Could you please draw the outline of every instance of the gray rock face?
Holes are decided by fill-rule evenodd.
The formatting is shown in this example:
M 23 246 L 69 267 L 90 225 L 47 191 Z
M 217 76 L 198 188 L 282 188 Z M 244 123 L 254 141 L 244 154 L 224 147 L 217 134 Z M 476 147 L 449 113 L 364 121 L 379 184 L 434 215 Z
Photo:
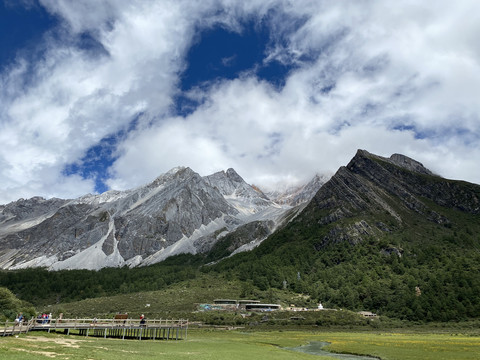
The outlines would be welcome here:
M 109 191 L 100 195 L 87 195 L 71 200 L 32 198 L 0 206 L 0 267 L 7 269 L 41 266 L 46 266 L 52 269 L 71 269 L 78 268 L 97 269 L 107 266 L 133 266 L 155 263 L 177 253 L 188 252 L 192 253 L 209 251 L 219 239 L 240 228 L 248 229 L 245 225 L 251 222 L 264 223 L 268 232 L 286 219 L 284 215 L 291 207 L 282 207 L 267 198 L 261 191 L 250 186 L 232 168 L 203 178 L 189 168 L 175 168 L 146 185 L 129 191 Z M 245 241 L 258 241 L 256 234 L 243 237 Z
M 145 257 L 173 244 L 183 237 L 188 237 L 196 230 L 225 215 L 234 216 L 239 212 L 229 204 L 218 190 L 208 185 L 199 175 L 188 168 L 180 168 L 161 176 L 151 183 L 143 187 L 125 192 L 112 192 L 96 196 L 87 196 L 71 201 L 54 199 L 48 200 L 37 198 L 22 200 L 1 207 L 0 221 L 0 254 L 3 268 L 15 268 L 16 266 L 55 265 L 54 268 L 62 268 L 61 261 L 68 260 L 65 268 L 97 268 L 109 265 L 108 256 L 112 257 L 113 265 L 122 265 L 123 261 L 139 255 Z M 88 254 L 100 257 L 100 264 L 89 263 L 84 267 L 86 259 L 80 254 L 87 250 Z M 14 254 L 10 257 L 5 255 Z
M 421 163 L 406 156 L 399 154 L 395 154 L 391 155 L 390 160 L 395 164 L 408 170 L 417 172 L 418 173 L 422 173 L 428 175 L 434 175 L 431 171 L 425 168 Z
M 281 191 L 272 191 L 267 193 L 268 197 L 277 203 L 282 204 L 293 206 L 297 206 L 304 203 L 309 202 L 323 185 L 329 180 L 330 176 L 316 174 L 312 180 L 306 184 L 301 186 L 297 186 L 288 188 Z
M 0 205 L 0 235 L 21 230 L 22 226 L 28 226 L 28 224 L 34 224 L 42 221 L 53 214 L 56 210 L 68 201 L 54 198 L 49 200 L 39 197 L 34 197 L 30 199 L 19 199 L 18 201 L 12 202 L 6 205 Z
M 210 223 L 224 214 L 234 216 L 239 212 L 230 206 L 218 190 L 210 186 L 196 173 L 187 167 L 178 171 L 172 176 L 158 178 L 147 187 L 149 191 L 146 196 L 142 196 L 136 192 L 111 205 L 115 218 L 115 237 L 119 242 L 118 247 L 122 256 L 127 259 L 139 254 L 149 256 L 162 249 L 177 242 L 184 236 L 188 237 L 197 229 Z M 117 210 L 119 204 L 121 211 Z
M 231 168 L 226 171 L 221 171 L 205 177 L 204 180 L 211 186 L 217 189 L 223 195 L 230 198 L 239 198 L 244 200 L 248 199 L 252 203 L 258 206 L 269 206 L 271 202 L 266 195 L 257 188 L 255 188 L 248 184 L 236 173 L 234 169 Z
M 243 250 L 250 250 L 258 245 L 263 240 L 271 234 L 276 224 L 272 221 L 264 220 L 266 221 L 253 221 L 243 225 L 239 226 L 233 231 L 214 241 L 202 241 L 202 248 L 199 252 L 207 253 L 211 252 L 210 257 L 215 261 L 232 254 L 236 251 L 239 252 Z M 242 249 L 243 245 L 247 248 Z
M 369 153 L 360 149 L 357 154 L 347 166 L 348 170 L 353 173 L 368 179 L 374 184 L 383 188 L 401 198 L 405 206 L 420 213 L 425 213 L 425 205 L 420 198 L 427 198 L 440 205 L 475 214 L 480 214 L 480 193 L 477 185 L 459 181 L 448 180 L 435 175 L 414 160 L 398 161 L 401 155 L 394 155 L 396 162 Z M 432 218 L 437 218 L 436 214 L 432 214 Z
M 371 154 L 363 150 L 359 150 L 356 155 L 346 167 L 341 167 L 337 172 L 318 192 L 302 214 L 302 218 L 313 224 L 324 226 L 330 230 L 316 246 L 317 250 L 331 243 L 347 241 L 354 244 L 367 238 L 379 238 L 385 233 L 401 228 L 405 217 L 411 218 L 417 216 L 428 221 L 447 226 L 451 221 L 443 214 L 439 214 L 430 203 L 474 214 L 480 214 L 480 186 L 459 181 L 447 180 L 435 175 L 418 162 L 405 156 L 396 154 L 386 158 Z M 387 216 L 393 221 L 388 226 L 377 219 Z
M 289 204 L 293 206 L 299 205 L 306 202 L 310 201 L 322 186 L 327 182 L 329 178 L 325 176 L 321 176 L 318 174 L 316 174 L 313 179 L 302 188 L 292 199 Z

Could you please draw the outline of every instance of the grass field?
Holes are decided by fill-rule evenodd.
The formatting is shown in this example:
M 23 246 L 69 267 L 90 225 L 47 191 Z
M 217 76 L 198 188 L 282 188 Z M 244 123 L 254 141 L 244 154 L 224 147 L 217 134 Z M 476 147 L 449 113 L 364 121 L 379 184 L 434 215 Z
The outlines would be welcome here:
M 147 341 L 75 337 L 41 333 L 32 333 L 15 337 L 0 338 L 0 360 L 39 359 L 69 359 L 119 360 L 124 358 L 143 359 L 193 359 L 197 360 L 234 359 L 294 359 L 327 359 L 331 357 L 311 355 L 284 349 L 307 344 L 312 341 L 330 341 L 329 351 L 370 355 L 386 360 L 403 359 L 435 360 L 450 359 L 480 359 L 480 336 L 458 335 L 453 334 L 346 332 L 315 332 L 299 331 L 251 332 L 191 330 L 187 340 L 177 341 Z

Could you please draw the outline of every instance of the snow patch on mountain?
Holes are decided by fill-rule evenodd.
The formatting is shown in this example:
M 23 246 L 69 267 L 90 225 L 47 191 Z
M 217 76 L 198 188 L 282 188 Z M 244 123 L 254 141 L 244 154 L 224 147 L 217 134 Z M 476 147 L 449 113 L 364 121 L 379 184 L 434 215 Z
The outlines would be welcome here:
M 87 195 L 71 200 L 34 198 L 15 202 L 0 207 L 0 268 L 9 269 L 44 266 L 52 270 L 69 269 L 89 269 L 96 270 L 106 267 L 128 266 L 132 267 L 153 264 L 175 254 L 206 252 L 220 239 L 240 227 L 255 221 L 268 222 L 268 231 L 273 231 L 287 219 L 299 206 L 290 201 L 279 204 L 257 188 L 248 184 L 232 169 L 202 177 L 189 168 L 177 167 L 158 177 L 150 183 L 127 191 L 109 191 L 99 195 Z M 312 186 L 305 186 L 295 194 L 300 203 L 309 201 L 314 194 L 319 182 L 315 181 Z M 242 246 L 236 252 L 252 249 L 265 239 L 263 232 L 262 237 Z

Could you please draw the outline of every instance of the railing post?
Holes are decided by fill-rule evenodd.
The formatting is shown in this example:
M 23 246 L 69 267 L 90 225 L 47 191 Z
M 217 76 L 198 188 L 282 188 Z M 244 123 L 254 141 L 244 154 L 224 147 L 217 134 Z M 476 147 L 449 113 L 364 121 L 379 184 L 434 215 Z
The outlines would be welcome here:
M 6 320 L 5 325 L 4 333 L 3 336 L 5 337 L 6 336 L 7 326 L 8 320 Z
M 33 328 L 34 328 L 36 323 L 36 319 L 37 318 L 33 317 L 32 318 L 30 321 L 30 325 L 28 331 L 29 331 Z
M 30 325 L 31 320 L 30 319 L 27 323 L 27 327 L 25 333 L 27 334 L 30 329 L 31 323 Z

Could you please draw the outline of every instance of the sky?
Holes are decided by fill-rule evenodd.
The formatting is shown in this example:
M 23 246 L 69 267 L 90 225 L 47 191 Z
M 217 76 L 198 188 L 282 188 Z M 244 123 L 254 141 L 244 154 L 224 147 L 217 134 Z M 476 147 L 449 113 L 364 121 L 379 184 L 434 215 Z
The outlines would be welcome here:
M 427 168 L 444 177 L 480 183 L 480 2 L 473 0 L 441 1 L 288 0 L 140 0 L 0 0 L 0 204 L 34 196 L 71 198 L 112 189 L 123 190 L 143 185 L 176 166 L 188 166 L 203 176 L 232 167 L 247 181 L 267 189 L 308 181 L 315 173 L 330 174 L 349 162 L 359 148 L 385 157 L 398 152 L 422 162 Z

